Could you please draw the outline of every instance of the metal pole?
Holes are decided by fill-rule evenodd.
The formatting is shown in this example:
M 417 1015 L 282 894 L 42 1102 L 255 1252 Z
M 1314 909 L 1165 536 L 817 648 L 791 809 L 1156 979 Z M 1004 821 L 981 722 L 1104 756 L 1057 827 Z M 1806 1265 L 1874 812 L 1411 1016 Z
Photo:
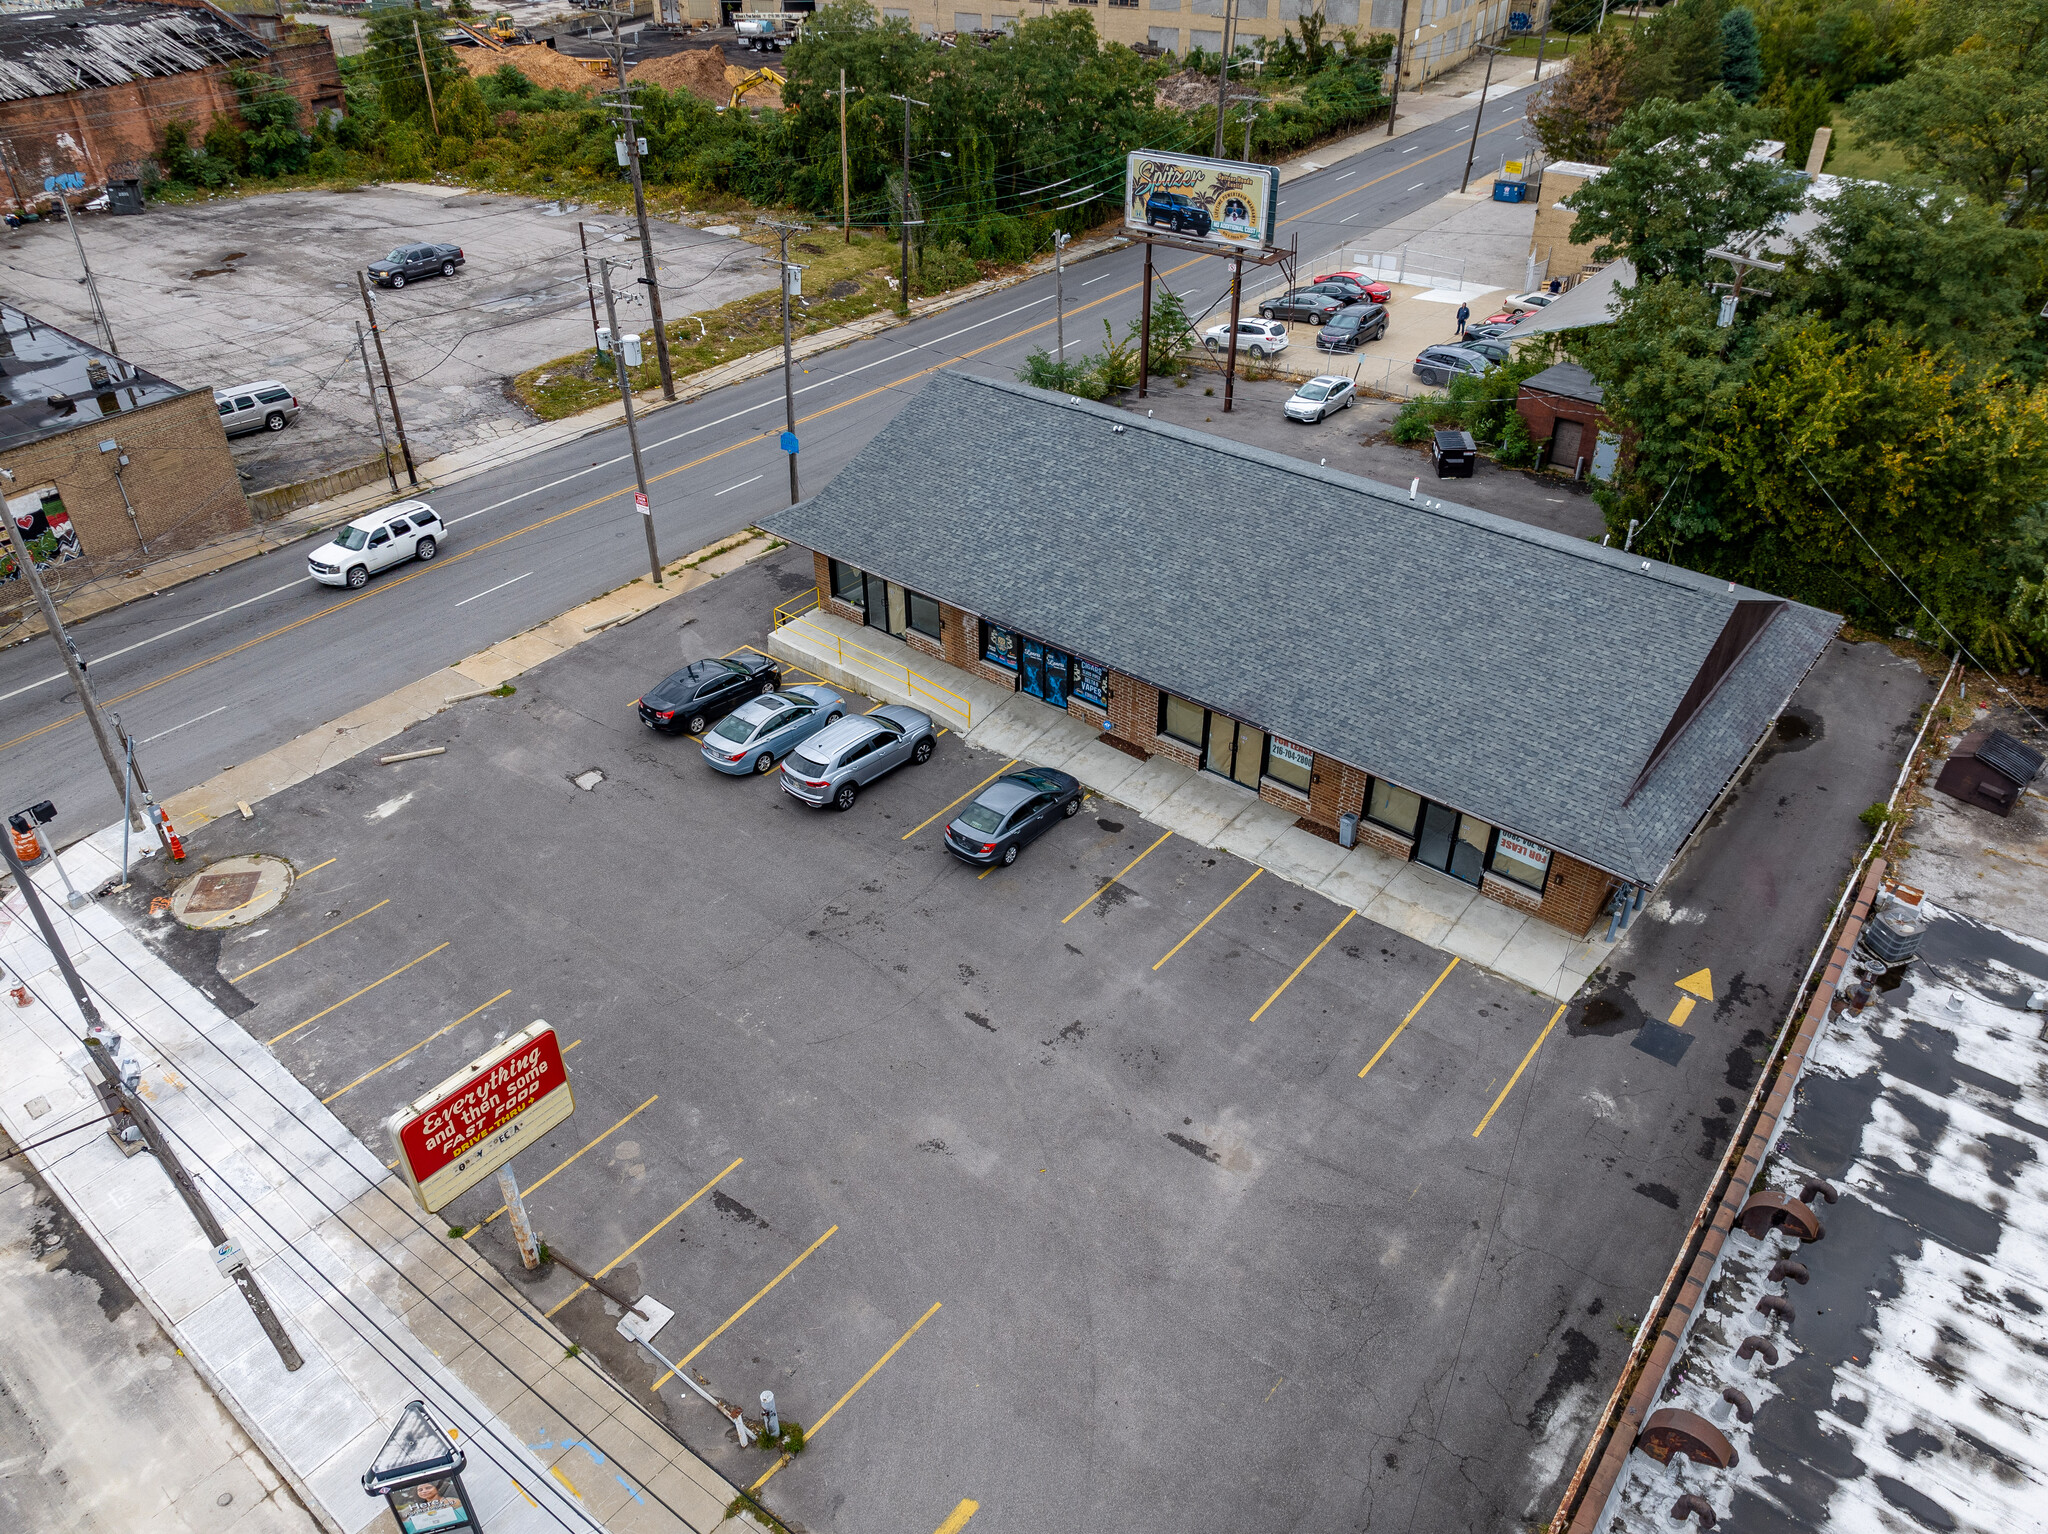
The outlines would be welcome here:
M 118 349 L 97 286 L 96 279 L 89 265 L 68 199 L 61 190 L 57 194 L 57 200 L 63 209 L 67 225 L 72 235 L 98 325 L 107 351 L 118 357 Z
M 123 779 L 123 839 L 121 889 L 127 889 L 129 881 L 130 851 L 130 818 L 132 814 L 132 792 L 133 744 L 122 729 L 117 716 L 113 716 L 116 730 L 123 740 L 126 753 L 127 770 Z
M 436 137 L 440 136 L 438 125 L 438 116 L 422 42 L 418 20 L 414 19 L 412 23 L 423 81 L 430 109 L 430 115 Z
M 1231 308 L 1230 331 L 1226 364 L 1226 385 L 1223 409 L 1227 414 L 1233 411 L 1235 363 L 1237 359 L 1238 334 L 1242 270 L 1242 257 L 1237 257 L 1233 261 L 1231 284 Z
M 619 35 L 617 12 L 607 12 L 613 36 L 615 64 L 619 81 L 617 94 L 624 127 L 629 169 L 642 248 L 643 275 L 640 281 L 646 286 L 658 365 L 664 399 L 672 402 L 676 396 L 659 290 L 658 273 L 646 208 L 637 132 L 629 90 L 626 82 L 622 40 Z
M 587 243 L 586 225 L 579 219 L 578 225 L 579 239 L 586 279 L 586 294 L 589 304 L 593 336 L 598 328 L 596 305 L 596 283 L 591 273 Z
M 359 270 L 357 275 L 368 318 L 371 338 L 375 344 L 389 402 L 393 416 L 394 430 L 400 444 L 402 458 L 407 471 L 409 483 L 416 488 L 419 481 L 402 420 L 380 331 L 364 273 Z
M 613 366 L 620 388 L 625 420 L 637 483 L 636 508 L 642 517 L 653 584 L 657 588 L 663 587 L 663 577 L 654 530 L 648 485 L 638 439 L 631 384 L 623 354 L 612 288 L 609 280 L 610 262 L 600 256 L 598 267 L 603 287 L 607 322 L 611 330 Z
M 1546 0 L 1543 25 L 1539 40 L 1539 48 L 1532 83 L 1540 82 L 1541 74 L 1547 47 L 1547 38 L 1551 23 L 1552 4 Z
M 1391 59 L 1393 66 L 1393 81 L 1390 99 L 1386 136 L 1391 138 L 1394 134 L 1401 80 L 1401 71 L 1404 63 L 1408 36 L 1407 13 L 1408 0 L 1402 0 L 1400 26 L 1397 32 Z
M 145 1143 L 174 1184 L 219 1257 L 233 1249 L 228 1236 L 178 1158 L 162 1130 L 119 1069 L 100 1014 L 77 973 L 44 908 L 39 893 L 13 850 L 11 838 L 0 836 L 0 850 L 65 981 L 88 1031 L 83 1042 L 90 1060 L 137 1127 Z M 269 1304 L 255 1276 L 236 1250 L 228 1275 L 233 1278 L 289 1372 L 301 1368 L 303 1360 Z
M 0 510 L 0 520 L 5 522 L 16 566 L 29 586 L 68 672 L 113 784 L 121 791 L 125 778 L 104 719 L 87 678 L 87 667 L 66 634 L 56 605 L 47 590 L 11 510 Z
M 499 1169 L 497 1176 L 498 1185 L 524 1266 L 529 1271 L 537 1270 L 540 1264 L 539 1248 L 523 1198 L 511 1165 L 508 1163 Z
M 1227 106 L 1227 95 L 1231 46 L 1232 0 L 1225 0 L 1222 24 L 1217 105 L 1217 119 L 1213 155 L 1220 160 L 1224 153 L 1224 125 Z
M 777 230 L 780 241 L 783 349 L 783 372 L 786 426 L 787 433 L 793 440 L 796 432 L 793 398 L 793 358 L 791 336 L 791 278 L 793 269 L 787 259 L 789 236 L 795 232 L 808 232 L 810 226 L 799 224 L 782 224 L 768 219 L 760 221 Z M 796 504 L 800 498 L 797 453 L 791 452 L 789 458 L 791 505 Z
M 124 736 L 129 752 L 128 765 L 134 776 L 135 784 L 142 797 L 142 809 L 140 817 L 156 830 L 160 843 L 164 843 L 175 861 L 185 857 L 181 845 L 171 840 L 172 834 L 167 815 L 156 806 L 139 761 L 134 754 L 134 742 L 132 736 Z
M 910 108 L 913 104 L 929 106 L 929 102 L 890 92 L 892 98 L 904 103 L 904 117 L 902 147 L 902 179 L 900 217 L 901 241 L 901 264 L 899 306 L 901 312 L 908 313 L 910 300 L 909 285 L 909 235 L 911 204 L 910 155 Z
M 370 366 L 368 344 L 363 335 L 362 324 L 359 320 L 355 325 L 359 350 L 365 370 L 367 392 L 380 441 L 380 449 L 394 495 L 399 493 L 397 477 L 389 455 L 389 441 L 383 425 L 381 409 L 377 399 L 375 378 Z
M 1498 49 L 1489 44 L 1481 44 L 1487 53 L 1487 64 L 1479 101 L 1477 105 L 1472 135 L 1468 149 L 1468 158 L 1461 181 L 1460 194 L 1466 191 L 1471 169 L 1476 155 L 1476 143 L 1483 117 L 1487 91 L 1490 87 L 1491 66 Z
M 838 94 L 841 160 L 842 166 L 842 211 L 844 242 L 850 245 L 850 163 L 848 149 L 846 106 L 847 89 L 844 68 L 839 71 L 840 82 Z
M 1147 398 L 1150 372 L 1151 316 L 1154 271 L 1152 242 L 1146 239 L 1145 246 L 1141 317 L 1140 352 L 1141 373 L 1139 387 L 1139 399 Z
M 127 494 L 121 468 L 121 460 L 124 456 L 117 443 L 114 449 L 115 458 L 114 475 L 124 504 L 124 508 L 138 537 L 138 543 L 143 554 L 148 555 L 147 543 L 131 500 Z
M 1071 238 L 1062 231 L 1055 230 L 1053 237 L 1055 252 L 1056 292 L 1056 336 L 1057 356 L 1060 367 L 1064 367 L 1063 312 L 1063 250 Z

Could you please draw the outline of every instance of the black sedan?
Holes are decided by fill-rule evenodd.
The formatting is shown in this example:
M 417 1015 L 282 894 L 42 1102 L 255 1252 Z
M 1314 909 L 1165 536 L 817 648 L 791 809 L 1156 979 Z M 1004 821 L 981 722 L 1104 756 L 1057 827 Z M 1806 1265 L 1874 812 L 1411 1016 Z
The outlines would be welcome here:
M 432 275 L 451 276 L 466 262 L 462 248 L 451 244 L 408 244 L 395 247 L 385 258 L 369 263 L 367 271 L 372 281 L 385 287 L 402 288 L 408 281 Z
M 1037 838 L 1056 820 L 1073 817 L 1081 806 L 1082 784 L 1067 773 L 1045 768 L 1028 768 L 1003 775 L 984 787 L 947 827 L 943 839 L 947 852 L 975 866 L 1009 865 L 1015 862 L 1022 847 Z
M 1347 306 L 1345 302 L 1326 293 L 1310 289 L 1299 289 L 1260 304 L 1259 313 L 1262 318 L 1306 323 L 1318 327 Z
M 730 658 L 699 660 L 670 675 L 635 702 L 641 721 L 657 731 L 701 735 L 709 724 L 746 700 L 777 690 L 782 683 L 779 668 L 770 657 L 749 653 Z

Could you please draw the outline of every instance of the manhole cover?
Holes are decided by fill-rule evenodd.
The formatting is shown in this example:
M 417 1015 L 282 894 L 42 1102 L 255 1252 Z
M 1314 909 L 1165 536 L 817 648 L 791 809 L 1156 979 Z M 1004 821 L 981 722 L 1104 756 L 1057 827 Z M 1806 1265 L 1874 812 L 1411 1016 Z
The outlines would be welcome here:
M 294 876 L 291 865 L 282 858 L 261 854 L 228 858 L 181 882 L 170 897 L 171 915 L 185 925 L 198 931 L 244 925 L 263 918 L 277 907 L 291 888 Z

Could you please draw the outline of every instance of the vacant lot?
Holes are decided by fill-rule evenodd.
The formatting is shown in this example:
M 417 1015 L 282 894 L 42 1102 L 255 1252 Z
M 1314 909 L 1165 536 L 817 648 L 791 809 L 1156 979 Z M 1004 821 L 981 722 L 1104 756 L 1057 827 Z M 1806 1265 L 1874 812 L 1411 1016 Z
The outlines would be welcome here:
M 393 375 L 417 460 L 489 440 L 533 420 L 504 387 L 519 371 L 591 344 L 591 318 L 576 225 L 585 220 L 593 249 L 635 265 L 613 271 L 623 328 L 646 330 L 648 309 L 637 295 L 638 243 L 629 217 L 603 211 L 563 212 L 557 204 L 439 187 L 383 185 L 342 192 L 289 192 L 176 206 L 154 205 L 142 216 L 88 215 L 79 226 L 123 357 L 193 389 L 277 377 L 297 391 L 306 413 L 284 433 L 238 438 L 236 452 L 250 490 L 288 483 L 375 455 L 377 443 L 354 325 L 365 317 L 354 274 L 399 243 L 452 243 L 463 247 L 467 262 L 454 279 L 430 279 L 376 295 Z M 773 270 L 751 245 L 657 220 L 654 232 L 664 303 L 671 319 L 774 285 Z M 70 238 L 61 224 L 36 224 L 14 233 L 7 260 L 11 300 L 37 317 L 94 339 L 96 332 Z

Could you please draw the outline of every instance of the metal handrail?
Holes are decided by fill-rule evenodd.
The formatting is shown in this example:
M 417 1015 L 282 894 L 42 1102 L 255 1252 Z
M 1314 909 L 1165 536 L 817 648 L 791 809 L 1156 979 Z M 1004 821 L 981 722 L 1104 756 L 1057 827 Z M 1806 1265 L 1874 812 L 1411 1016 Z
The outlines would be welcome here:
M 844 650 L 849 647 L 874 658 L 877 662 L 902 669 L 905 687 L 942 706 L 948 702 L 972 725 L 972 706 L 970 701 L 940 683 L 917 672 L 901 661 L 874 651 L 856 642 L 852 642 L 839 635 L 825 635 L 821 631 L 811 630 L 819 637 L 830 637 L 835 644 L 837 657 L 841 664 L 846 664 Z
M 819 606 L 820 600 L 816 589 L 812 588 L 803 595 L 776 606 L 774 612 L 773 627 L 779 628 Z

